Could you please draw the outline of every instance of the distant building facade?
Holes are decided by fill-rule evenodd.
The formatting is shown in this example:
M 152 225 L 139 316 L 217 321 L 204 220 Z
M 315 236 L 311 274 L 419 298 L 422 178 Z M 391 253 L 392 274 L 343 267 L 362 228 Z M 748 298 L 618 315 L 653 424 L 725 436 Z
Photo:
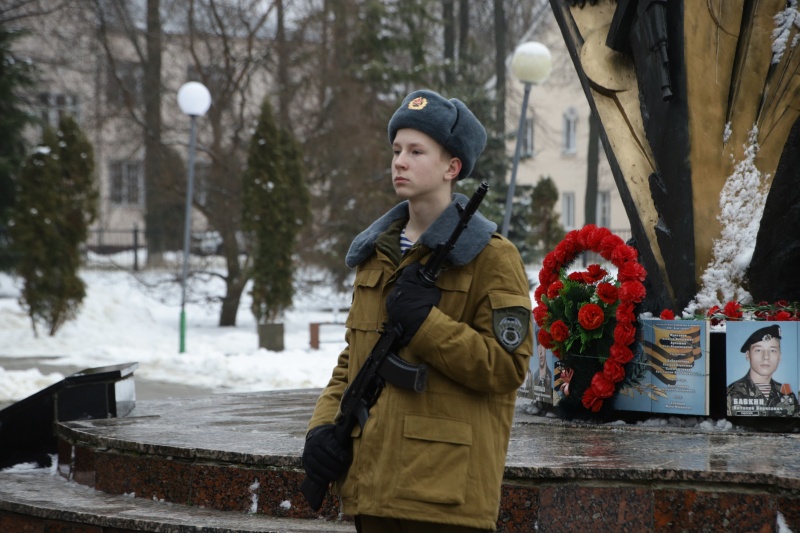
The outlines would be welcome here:
M 560 215 L 560 223 L 566 231 L 583 227 L 586 223 L 585 212 L 590 109 L 560 30 L 547 2 L 526 40 L 540 42 L 547 46 L 552 56 L 553 69 L 549 77 L 542 84 L 533 86 L 530 93 L 521 148 L 521 157 L 517 173 L 517 184 L 534 185 L 543 177 L 549 176 L 558 188 L 559 198 L 555 208 Z M 596 211 L 596 225 L 611 229 L 626 240 L 630 235 L 630 225 L 601 142 L 599 148 L 598 189 Z M 508 153 L 514 153 L 523 96 L 524 86 L 508 69 L 506 115 L 507 131 L 515 133 L 508 143 Z

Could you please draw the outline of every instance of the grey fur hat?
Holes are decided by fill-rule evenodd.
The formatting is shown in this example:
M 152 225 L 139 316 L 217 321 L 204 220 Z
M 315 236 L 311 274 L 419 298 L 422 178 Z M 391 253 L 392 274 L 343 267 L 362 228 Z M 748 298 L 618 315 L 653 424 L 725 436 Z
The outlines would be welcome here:
M 438 142 L 450 153 L 461 160 L 462 168 L 457 178 L 459 180 L 469 176 L 474 168 L 476 161 L 486 145 L 487 137 L 484 127 L 463 102 L 454 98 L 448 100 L 432 90 L 417 90 L 408 95 L 389 121 L 388 128 L 389 143 L 393 145 L 398 129 L 409 128 L 423 132 Z

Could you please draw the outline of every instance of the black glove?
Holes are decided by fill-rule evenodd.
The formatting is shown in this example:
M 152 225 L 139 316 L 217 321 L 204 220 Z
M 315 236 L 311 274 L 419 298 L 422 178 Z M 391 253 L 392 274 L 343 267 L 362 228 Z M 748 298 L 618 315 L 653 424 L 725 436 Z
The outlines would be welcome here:
M 312 429 L 307 435 L 302 457 L 302 463 L 308 477 L 320 484 L 325 485 L 340 478 L 348 469 L 352 461 L 352 453 L 350 449 L 342 446 L 335 437 L 335 424 L 327 424 Z
M 386 305 L 389 321 L 402 327 L 402 332 L 399 342 L 404 346 L 408 344 L 417 332 L 427 317 L 431 308 L 439 303 L 441 296 L 441 290 L 435 286 L 427 287 L 417 273 L 423 266 L 416 262 L 404 269 L 394 289 L 387 298 Z

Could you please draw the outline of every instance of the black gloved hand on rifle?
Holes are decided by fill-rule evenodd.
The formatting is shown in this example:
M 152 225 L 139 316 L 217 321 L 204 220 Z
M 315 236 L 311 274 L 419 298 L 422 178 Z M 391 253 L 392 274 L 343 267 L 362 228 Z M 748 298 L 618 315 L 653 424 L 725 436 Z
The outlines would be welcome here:
M 404 269 L 394 289 L 387 298 L 386 305 L 389 320 L 402 328 L 402 335 L 399 340 L 400 345 L 405 346 L 409 343 L 424 322 L 430 312 L 431 308 L 439 303 L 441 296 L 441 290 L 435 286 L 427 286 L 417 273 L 423 266 L 419 263 L 414 263 Z
M 336 438 L 335 433 L 336 426 L 332 424 L 325 424 L 312 429 L 307 435 L 302 457 L 302 463 L 308 477 L 321 485 L 326 486 L 330 482 L 339 479 L 348 469 L 352 461 L 352 452 L 341 445 Z

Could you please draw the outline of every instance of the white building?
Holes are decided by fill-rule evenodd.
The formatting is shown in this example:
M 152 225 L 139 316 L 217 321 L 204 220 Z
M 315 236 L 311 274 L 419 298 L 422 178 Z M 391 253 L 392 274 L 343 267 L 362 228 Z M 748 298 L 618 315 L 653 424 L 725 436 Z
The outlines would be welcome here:
M 567 231 L 585 226 L 584 208 L 586 199 L 587 165 L 590 108 L 557 23 L 547 3 L 526 41 L 540 42 L 548 48 L 552 57 L 552 72 L 545 81 L 532 87 L 529 99 L 517 178 L 517 184 L 534 184 L 544 176 L 549 176 L 557 186 L 560 196 L 555 210 L 560 213 L 562 226 Z M 630 236 L 630 225 L 601 143 L 599 147 L 598 192 L 596 218 L 597 225 L 609 228 L 625 240 Z M 506 109 L 507 131 L 517 131 L 525 86 L 509 70 L 507 105 Z M 516 134 L 508 143 L 508 154 L 514 154 Z

